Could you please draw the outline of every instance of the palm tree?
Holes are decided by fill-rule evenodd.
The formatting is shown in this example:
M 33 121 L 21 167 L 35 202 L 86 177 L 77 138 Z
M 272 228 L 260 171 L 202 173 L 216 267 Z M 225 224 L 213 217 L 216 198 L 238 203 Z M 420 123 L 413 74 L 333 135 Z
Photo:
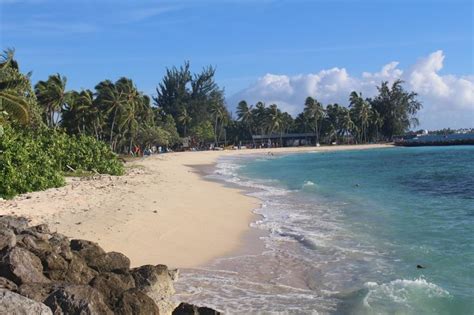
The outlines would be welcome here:
M 225 107 L 219 102 L 213 102 L 210 104 L 209 111 L 214 121 L 214 131 L 215 145 L 219 144 L 218 143 L 218 130 L 217 132 L 218 127 L 218 123 L 223 121 L 225 116 L 227 115 L 227 113 Z
M 68 97 L 68 93 L 66 92 L 66 88 L 67 78 L 63 76 L 59 74 L 49 76 L 49 78 L 45 81 L 39 81 L 35 86 L 35 91 L 38 102 L 43 108 L 44 112 L 44 116 L 47 124 L 51 127 L 57 126 L 60 117 L 59 113 L 62 108 L 66 102 Z
M 375 138 L 377 142 L 379 139 L 379 131 L 383 124 L 383 120 L 381 116 L 378 112 L 378 111 L 372 108 L 371 112 L 370 113 L 370 121 L 372 126 L 374 126 L 375 130 Z
M 321 124 L 317 123 L 322 119 L 324 114 L 324 110 L 320 103 L 318 101 L 311 97 L 307 97 L 305 101 L 305 107 L 304 111 L 308 118 L 312 120 L 314 124 L 314 130 L 316 134 L 316 145 L 320 144 L 319 143 L 319 139 Z
M 362 98 L 362 94 L 354 91 L 350 93 L 350 103 L 349 107 L 353 108 L 355 112 L 355 118 L 359 125 L 358 128 L 360 131 L 360 138 L 359 136 L 361 142 L 367 142 L 367 129 L 369 124 L 370 118 L 370 114 L 371 110 L 368 102 Z
M 177 121 L 183 126 L 184 130 L 184 136 L 187 136 L 187 128 L 191 122 L 192 120 L 192 119 L 187 110 L 185 109 L 187 108 L 183 108 L 181 112 L 179 114 L 177 118 Z
M 93 134 L 98 141 L 100 138 L 103 121 L 103 114 L 100 110 L 95 101 L 94 97 L 94 93 L 90 90 L 84 90 L 79 93 L 78 101 L 81 105 L 85 113 L 84 118 L 84 125 L 89 127 L 89 134 Z
M 370 119 L 370 112 L 371 112 L 369 104 L 367 102 L 363 101 L 361 105 L 360 109 L 358 113 L 358 120 L 360 121 L 360 125 L 362 137 L 362 142 L 367 142 L 367 131 Z
M 252 137 L 253 133 L 253 126 L 254 122 L 253 109 L 253 105 L 248 105 L 246 101 L 243 100 L 238 103 L 237 110 L 237 114 L 238 120 L 242 122 L 245 126 L 247 126 L 249 132 Z
M 124 102 L 120 109 L 120 114 L 119 135 L 123 138 L 125 138 L 125 134 L 128 134 L 128 151 L 131 152 L 133 143 L 139 128 L 140 123 L 145 123 L 147 118 L 144 114 L 147 110 L 150 101 L 148 97 L 146 97 L 137 89 L 132 80 L 126 78 L 122 78 L 117 81 L 115 85 L 118 92 L 122 97 Z M 149 117 L 152 118 L 151 111 Z
M 353 121 L 351 117 L 350 112 L 349 110 L 345 109 L 345 112 L 342 118 L 342 128 L 345 135 L 349 134 L 353 134 L 354 131 L 357 131 L 357 127 Z
M 2 57 L 2 61 L 0 63 L 0 119 L 3 112 L 7 114 L 8 117 L 25 125 L 29 120 L 29 107 L 27 102 L 24 97 L 22 97 L 18 90 L 27 80 L 27 78 L 19 73 L 17 65 L 13 58 L 14 56 L 14 51 L 11 49 L 5 51 Z
M 208 111 L 210 115 L 214 122 L 214 126 L 213 128 L 215 145 L 218 145 L 223 126 L 227 119 L 228 113 L 226 109 L 223 91 L 219 90 L 213 90 L 209 95 L 208 107 Z
M 267 119 L 267 114 L 266 107 L 264 103 L 260 101 L 256 103 L 255 107 L 252 111 L 252 114 L 254 118 L 254 123 L 258 126 L 260 127 L 260 131 L 261 135 L 265 134 L 264 128 L 265 130 L 265 123 Z
M 104 111 L 108 116 L 112 115 L 111 119 L 112 119 L 110 130 L 109 143 L 112 149 L 114 148 L 114 130 L 119 109 L 122 107 L 125 101 L 123 95 L 118 90 L 115 84 L 108 80 L 106 80 L 101 82 L 95 87 L 96 91 L 96 102 Z
M 269 106 L 268 111 L 267 126 L 269 131 L 269 135 L 273 134 L 274 131 L 279 131 L 280 135 L 280 144 L 283 145 L 282 141 L 283 123 L 284 123 L 282 114 L 281 112 L 275 104 L 273 104 Z
M 290 129 L 293 127 L 294 123 L 294 121 L 292 117 L 289 113 L 285 112 L 283 112 L 282 115 L 283 124 L 282 125 L 282 131 L 283 129 L 285 133 L 289 133 Z

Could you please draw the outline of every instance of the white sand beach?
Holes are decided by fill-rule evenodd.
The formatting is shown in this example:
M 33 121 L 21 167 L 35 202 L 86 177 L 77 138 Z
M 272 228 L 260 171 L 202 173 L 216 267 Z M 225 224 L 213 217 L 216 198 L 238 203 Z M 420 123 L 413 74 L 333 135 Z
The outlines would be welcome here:
M 249 224 L 256 219 L 251 210 L 258 206 L 258 200 L 244 195 L 238 190 L 224 186 L 217 182 L 204 180 L 192 166 L 213 164 L 221 156 L 248 154 L 265 154 L 269 151 L 276 153 L 381 148 L 391 145 L 358 145 L 356 146 L 342 146 L 285 148 L 250 150 L 188 152 L 163 154 L 136 160 L 127 164 L 128 174 L 120 177 L 104 176 L 94 179 L 69 178 L 65 187 L 21 195 L 12 200 L 0 200 L 0 215 L 13 214 L 30 218 L 34 224 L 47 223 L 51 228 L 72 238 L 80 238 L 98 242 L 105 250 L 122 252 L 130 258 L 133 266 L 148 264 L 165 264 L 172 267 L 194 267 L 202 265 L 214 258 L 230 254 L 243 245 L 245 233 L 249 231 Z

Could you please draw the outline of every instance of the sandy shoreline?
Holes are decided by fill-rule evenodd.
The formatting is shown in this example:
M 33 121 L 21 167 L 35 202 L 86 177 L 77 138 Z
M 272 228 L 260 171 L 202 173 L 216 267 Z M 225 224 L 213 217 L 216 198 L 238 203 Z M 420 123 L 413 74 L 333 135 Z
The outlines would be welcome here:
M 14 214 L 28 217 L 35 223 L 47 223 L 54 230 L 74 238 L 82 238 L 98 242 L 105 250 L 122 252 L 131 259 L 132 265 L 155 264 L 161 263 L 173 267 L 189 268 L 202 265 L 214 258 L 227 255 L 239 249 L 248 238 L 249 224 L 256 219 L 251 210 L 258 206 L 259 200 L 243 195 L 239 189 L 227 187 L 217 182 L 204 180 L 195 168 L 204 165 L 212 165 L 219 157 L 232 155 L 279 153 L 357 149 L 384 148 L 389 145 L 360 145 L 350 146 L 311 147 L 229 151 L 211 151 L 172 153 L 149 157 L 128 163 L 130 168 L 128 174 L 120 177 L 106 176 L 90 180 L 72 178 L 68 179 L 68 184 L 64 187 L 26 194 L 11 200 L 0 200 L 0 214 Z

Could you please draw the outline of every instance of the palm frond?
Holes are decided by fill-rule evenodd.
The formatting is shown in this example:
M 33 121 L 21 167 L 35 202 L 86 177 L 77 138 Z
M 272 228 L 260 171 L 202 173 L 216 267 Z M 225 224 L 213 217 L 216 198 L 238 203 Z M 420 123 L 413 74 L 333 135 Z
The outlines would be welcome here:
M 9 117 L 25 125 L 29 120 L 29 116 L 28 105 L 24 99 L 18 96 L 5 92 L 0 92 L 0 108 L 8 113 Z

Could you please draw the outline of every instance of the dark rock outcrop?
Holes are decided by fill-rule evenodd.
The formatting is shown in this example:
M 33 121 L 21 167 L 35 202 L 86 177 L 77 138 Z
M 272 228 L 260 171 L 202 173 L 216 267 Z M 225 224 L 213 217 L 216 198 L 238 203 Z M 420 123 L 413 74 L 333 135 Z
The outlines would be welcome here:
M 98 256 L 92 261 L 88 265 L 99 272 L 110 272 L 123 273 L 127 273 L 130 268 L 130 260 L 124 255 L 120 253 L 116 252 L 111 252 Z
M 46 269 L 45 274 L 52 280 L 59 282 L 62 282 L 74 284 L 88 284 L 94 277 L 98 275 L 98 272 L 89 267 L 85 261 L 79 256 L 75 254 L 73 254 L 71 259 L 65 269 L 52 269 L 54 270 Z
M 103 296 L 106 303 L 112 308 L 118 303 L 120 298 L 124 292 L 132 288 L 135 288 L 135 283 L 134 279 L 130 275 L 126 275 L 111 273 L 102 273 L 97 276 L 90 282 L 90 286 L 98 290 Z
M 50 294 L 61 286 L 61 284 L 56 284 L 52 282 L 50 283 L 26 283 L 20 286 L 18 290 L 18 293 L 28 298 L 39 302 L 43 302 Z
M 72 259 L 73 255 L 70 245 L 69 239 L 65 236 L 58 233 L 53 233 L 50 238 L 49 241 L 56 253 L 66 260 L 69 261 Z
M 93 264 L 96 258 L 106 254 L 106 252 L 96 243 L 90 241 L 75 239 L 70 240 L 70 247 L 74 252 L 85 260 L 87 264 Z
M 67 285 L 69 286 L 61 287 L 54 291 L 45 299 L 44 304 L 48 306 L 52 310 L 54 314 L 89 314 L 91 315 L 96 314 L 113 315 L 113 313 L 106 304 L 101 294 L 95 289 L 86 285 Z
M 173 315 L 218 315 L 222 313 L 207 307 L 201 307 L 194 305 L 186 303 L 182 303 L 177 307 L 176 307 L 172 314 Z
M 116 305 L 116 315 L 155 315 L 164 314 L 166 313 L 161 313 L 158 307 L 154 301 L 148 296 L 142 292 L 137 289 L 131 289 L 124 292 L 119 300 Z
M 15 246 L 16 244 L 16 237 L 13 231 L 5 227 L 6 228 L 0 229 L 0 250 L 2 250 L 6 248 L 11 248 Z
M 0 216 L 0 314 L 82 314 L 117 314 L 121 315 L 172 314 L 220 314 L 213 310 L 182 303 L 173 313 L 176 303 L 171 299 L 174 292 L 173 282 L 177 276 L 177 270 L 170 270 L 166 265 L 147 265 L 130 269 L 130 259 L 118 252 L 106 252 L 96 243 L 84 240 L 74 239 L 70 241 L 67 237 L 58 233 L 52 233 L 46 225 L 28 226 L 28 220 L 11 216 Z
M 18 285 L 25 283 L 36 282 L 41 283 L 50 282 L 43 274 L 43 267 L 39 258 L 27 250 L 19 247 L 15 247 L 0 253 L 0 276 L 4 277 L 14 282 Z

